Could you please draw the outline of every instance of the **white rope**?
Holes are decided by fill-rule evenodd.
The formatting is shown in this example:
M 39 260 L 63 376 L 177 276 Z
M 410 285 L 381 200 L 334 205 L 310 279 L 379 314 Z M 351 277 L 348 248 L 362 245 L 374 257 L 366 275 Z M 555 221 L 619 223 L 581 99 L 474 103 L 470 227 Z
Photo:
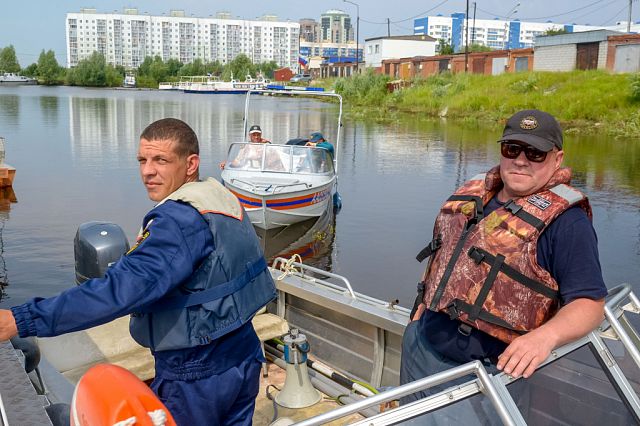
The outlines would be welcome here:
M 165 411 L 161 409 L 157 409 L 157 410 L 151 412 L 147 412 L 152 421 L 154 426 L 164 426 L 166 422 L 167 418 L 167 416 Z
M 283 279 L 283 278 L 296 272 L 300 272 L 300 270 L 296 268 L 293 264 L 295 262 L 302 263 L 302 257 L 298 254 L 293 254 L 290 259 L 283 263 L 280 263 L 280 270 L 284 272 L 276 279 L 279 281 Z
M 151 420 L 154 426 L 163 426 L 166 424 L 167 416 L 166 412 L 162 409 L 158 409 L 147 413 Z M 115 423 L 113 426 L 132 426 L 136 424 L 137 420 L 135 416 Z
M 136 424 L 137 420 L 135 416 L 129 418 L 118 422 L 113 425 L 114 426 L 132 426 Z

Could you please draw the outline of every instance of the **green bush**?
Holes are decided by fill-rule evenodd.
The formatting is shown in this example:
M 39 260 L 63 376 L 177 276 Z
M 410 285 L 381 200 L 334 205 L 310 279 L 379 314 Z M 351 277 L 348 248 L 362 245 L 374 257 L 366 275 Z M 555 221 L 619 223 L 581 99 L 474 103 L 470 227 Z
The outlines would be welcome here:
M 630 82 L 631 98 L 634 101 L 640 101 L 640 73 L 636 73 L 629 77 Z

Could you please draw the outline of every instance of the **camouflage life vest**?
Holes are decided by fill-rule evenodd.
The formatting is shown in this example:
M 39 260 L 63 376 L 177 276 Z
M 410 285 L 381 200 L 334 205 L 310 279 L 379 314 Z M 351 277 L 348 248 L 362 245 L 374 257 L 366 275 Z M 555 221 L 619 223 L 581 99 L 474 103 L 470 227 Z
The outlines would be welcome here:
M 419 260 L 432 256 L 423 277 L 424 289 L 423 302 L 413 320 L 419 317 L 425 309 L 444 312 L 461 322 L 459 330 L 467 335 L 473 327 L 508 343 L 520 335 L 538 327 L 551 318 L 558 309 L 558 286 L 554 278 L 537 263 L 537 245 L 539 236 L 553 220 L 570 207 L 579 204 L 591 218 L 591 210 L 586 196 L 569 185 L 571 174 L 569 168 L 562 168 L 555 172 L 546 186 L 537 193 L 508 201 L 485 218 L 483 208 L 503 186 L 498 166 L 487 173 L 475 177 L 460 188 L 445 202 L 435 222 L 434 239 L 418 256 Z

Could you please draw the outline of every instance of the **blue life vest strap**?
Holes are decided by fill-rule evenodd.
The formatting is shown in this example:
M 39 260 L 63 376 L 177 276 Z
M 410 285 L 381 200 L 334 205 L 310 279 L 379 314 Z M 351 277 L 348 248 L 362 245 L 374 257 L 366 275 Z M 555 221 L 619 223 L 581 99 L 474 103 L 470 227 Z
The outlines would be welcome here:
M 209 289 L 190 294 L 161 299 L 157 302 L 145 308 L 141 311 L 145 313 L 177 309 L 181 309 L 203 304 L 209 302 L 214 301 L 238 291 L 262 273 L 267 267 L 267 263 L 264 257 L 262 257 L 256 261 L 248 264 L 245 272 L 233 279 L 224 283 L 215 286 Z

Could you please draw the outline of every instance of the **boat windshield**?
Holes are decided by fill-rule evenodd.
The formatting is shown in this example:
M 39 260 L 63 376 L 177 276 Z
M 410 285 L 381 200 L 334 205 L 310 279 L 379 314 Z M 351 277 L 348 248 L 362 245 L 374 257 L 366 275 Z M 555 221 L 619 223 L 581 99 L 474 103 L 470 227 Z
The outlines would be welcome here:
M 333 160 L 330 153 L 324 149 L 312 147 L 253 143 L 236 143 L 231 145 L 226 165 L 228 169 L 238 170 L 306 174 L 330 174 L 334 173 Z

